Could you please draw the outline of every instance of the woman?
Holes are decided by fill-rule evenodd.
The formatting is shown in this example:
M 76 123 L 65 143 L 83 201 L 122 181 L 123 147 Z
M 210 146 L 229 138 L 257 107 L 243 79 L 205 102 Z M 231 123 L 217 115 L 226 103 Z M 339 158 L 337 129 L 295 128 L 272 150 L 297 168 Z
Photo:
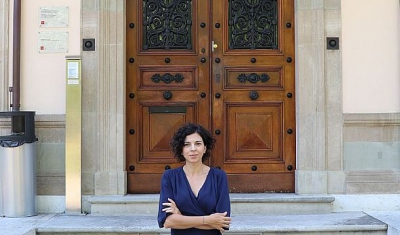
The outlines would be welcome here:
M 203 163 L 210 156 L 210 152 L 214 147 L 215 140 L 209 132 L 201 126 L 189 123 L 179 128 L 175 133 L 170 143 L 175 157 L 181 162 L 185 162 L 183 166 L 175 169 L 167 170 L 162 177 L 158 217 L 158 222 L 160 227 L 171 228 L 171 235 L 216 235 L 228 229 L 231 223 L 230 212 L 229 188 L 226 173 L 219 169 L 211 168 Z

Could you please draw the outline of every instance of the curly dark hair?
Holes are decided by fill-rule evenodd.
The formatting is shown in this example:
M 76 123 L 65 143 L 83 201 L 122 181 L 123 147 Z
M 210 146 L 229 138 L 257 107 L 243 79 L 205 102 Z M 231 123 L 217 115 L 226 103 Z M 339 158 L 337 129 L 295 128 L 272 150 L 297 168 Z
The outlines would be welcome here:
M 211 133 L 203 127 L 201 125 L 189 123 L 187 123 L 183 125 L 174 133 L 174 135 L 171 140 L 170 145 L 175 158 L 180 162 L 186 161 L 182 154 L 182 150 L 184 145 L 185 137 L 194 133 L 198 133 L 201 137 L 206 147 L 206 151 L 202 157 L 202 162 L 203 162 L 208 158 L 210 157 L 211 153 L 211 151 L 214 147 L 214 145 L 216 141 L 213 137 Z

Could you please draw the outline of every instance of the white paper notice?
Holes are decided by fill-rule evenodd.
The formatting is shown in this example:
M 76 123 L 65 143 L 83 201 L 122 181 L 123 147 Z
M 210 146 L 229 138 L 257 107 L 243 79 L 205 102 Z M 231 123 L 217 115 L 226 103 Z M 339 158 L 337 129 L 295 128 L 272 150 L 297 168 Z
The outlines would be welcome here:
M 67 27 L 69 23 L 69 10 L 67 6 L 50 6 L 48 7 L 40 7 L 39 10 L 39 26 L 42 27 Z
M 68 85 L 79 85 L 79 80 L 77 79 L 68 79 Z
M 67 74 L 68 72 L 67 78 L 70 79 L 74 79 L 72 78 L 78 79 L 79 77 L 79 63 L 77 62 L 68 62 L 68 69 Z
M 60 31 L 41 31 L 43 32 L 38 32 L 38 51 L 41 52 L 68 52 L 68 32 Z

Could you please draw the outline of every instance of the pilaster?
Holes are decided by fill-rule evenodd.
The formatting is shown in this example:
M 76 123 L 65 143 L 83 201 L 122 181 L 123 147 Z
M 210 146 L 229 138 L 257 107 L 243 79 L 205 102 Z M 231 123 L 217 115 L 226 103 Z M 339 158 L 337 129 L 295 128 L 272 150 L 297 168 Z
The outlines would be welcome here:
M 111 194 L 124 195 L 126 191 L 125 150 L 125 137 L 124 133 L 125 121 L 125 115 L 124 111 L 125 103 L 125 84 L 124 73 L 125 69 L 124 56 L 124 31 L 125 27 L 121 27 L 125 19 L 124 10 L 124 0 L 99 0 L 99 28 L 101 29 L 98 36 L 99 62 L 99 88 L 98 105 L 100 114 L 99 119 L 99 137 L 98 141 L 99 145 L 99 172 L 95 176 L 95 194 Z
M 87 133 L 93 133 L 87 139 L 83 138 L 87 158 L 83 163 L 88 165 L 88 172 L 84 176 L 83 184 L 87 194 L 93 193 L 90 189 L 94 187 L 94 195 L 122 195 L 126 194 L 125 147 L 125 65 L 124 41 L 125 39 L 125 27 L 123 27 L 125 19 L 125 0 L 89 0 L 83 2 L 83 38 L 95 38 L 96 42 L 96 47 L 95 52 L 83 52 L 83 57 L 84 63 L 90 63 L 87 68 L 96 68 L 91 71 L 84 72 L 84 76 L 88 75 L 88 90 L 84 90 L 84 97 L 86 109 L 84 116 L 84 122 L 86 127 L 92 130 Z M 91 185 L 90 171 L 94 171 L 94 185 Z
M 326 51 L 326 37 L 340 36 L 340 0 L 301 0 L 296 2 L 296 68 L 296 95 L 297 137 L 297 159 L 296 182 L 296 194 L 313 194 L 338 193 L 343 192 L 344 182 L 342 148 L 342 108 L 341 55 L 340 50 Z
M 324 9 L 325 37 L 339 37 L 339 50 L 326 50 L 325 57 L 325 74 L 326 98 L 326 153 L 328 177 L 327 188 L 328 193 L 333 194 L 345 193 L 345 178 L 343 154 L 343 98 L 342 89 L 343 85 L 342 80 L 342 57 L 340 40 L 342 26 L 341 21 L 341 0 L 325 0 Z

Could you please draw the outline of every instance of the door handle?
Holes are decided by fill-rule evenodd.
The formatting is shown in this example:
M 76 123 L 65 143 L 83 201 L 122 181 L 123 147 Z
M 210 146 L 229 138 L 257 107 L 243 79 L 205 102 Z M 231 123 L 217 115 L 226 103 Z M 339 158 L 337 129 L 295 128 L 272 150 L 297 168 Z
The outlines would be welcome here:
M 165 91 L 163 94 L 164 99 L 166 100 L 170 100 L 172 97 L 172 92 L 168 91 Z
M 212 43 L 212 51 L 213 53 L 215 49 L 219 47 L 218 46 L 213 40 Z

